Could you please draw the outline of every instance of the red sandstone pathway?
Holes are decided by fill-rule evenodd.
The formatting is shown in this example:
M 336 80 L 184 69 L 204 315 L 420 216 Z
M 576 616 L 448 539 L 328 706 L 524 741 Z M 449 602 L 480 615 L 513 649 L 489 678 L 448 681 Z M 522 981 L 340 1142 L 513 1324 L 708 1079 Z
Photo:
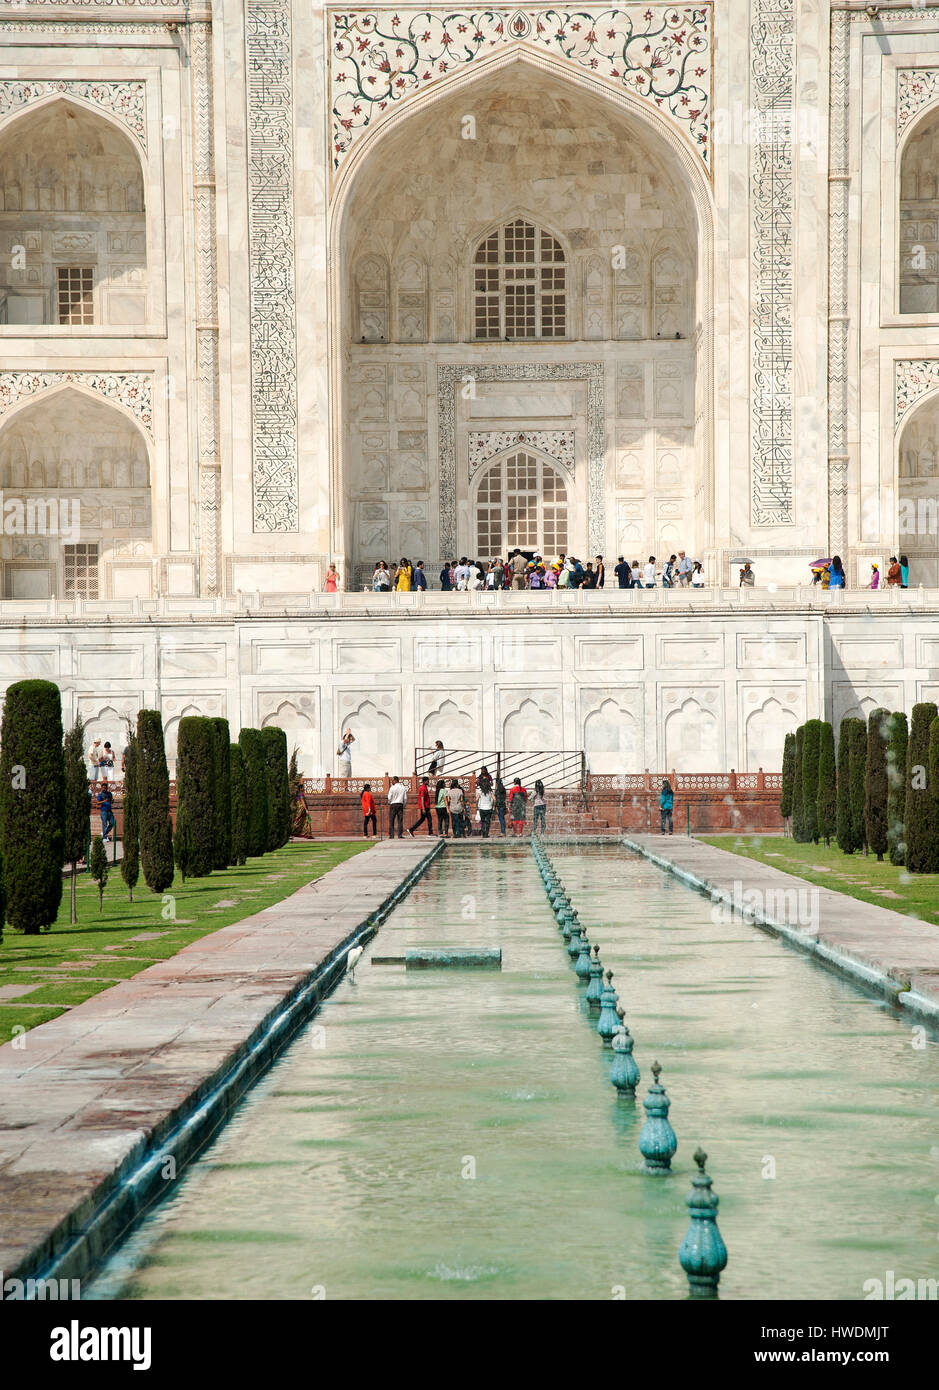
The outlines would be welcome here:
M 33 1030 L 0 1048 L 0 1270 L 10 1277 L 36 1248 L 59 1247 L 63 1234 L 82 1226 L 119 1168 L 133 1167 L 153 1141 L 162 1139 L 181 1107 L 238 1058 L 252 1034 L 388 899 L 437 844 L 407 839 L 385 842 L 342 863 L 280 903 L 206 937 Z
M 680 874 L 691 874 L 712 892 L 747 905 L 763 905 L 769 918 L 787 928 L 795 938 L 835 962 L 840 955 L 864 969 L 888 977 L 894 984 L 886 992 L 900 995 L 896 1002 L 939 1016 L 939 926 L 826 888 L 818 888 L 797 876 L 680 834 L 666 837 L 653 834 L 625 836 L 625 844 L 634 845 L 652 860 L 666 861 Z M 799 920 L 806 903 L 811 904 L 811 921 Z M 903 997 L 912 990 L 913 998 Z

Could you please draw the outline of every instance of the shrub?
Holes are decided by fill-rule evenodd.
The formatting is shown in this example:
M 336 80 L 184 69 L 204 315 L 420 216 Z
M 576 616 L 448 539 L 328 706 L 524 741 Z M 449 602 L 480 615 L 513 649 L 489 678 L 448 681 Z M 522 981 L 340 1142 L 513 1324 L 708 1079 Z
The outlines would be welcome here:
M 802 767 L 802 793 L 803 815 L 802 828 L 805 842 L 811 841 L 818 844 L 819 834 L 817 808 L 820 744 L 821 740 L 822 720 L 812 719 L 804 724 Z
M 802 770 L 805 726 L 801 725 L 797 728 L 795 736 L 796 740 L 792 795 L 792 837 L 796 842 L 804 843 L 807 838 L 804 832 L 804 821 L 802 787 L 803 775 Z
M 268 850 L 277 849 L 287 844 L 290 836 L 291 822 L 289 795 L 287 744 L 286 736 L 283 730 L 275 726 L 270 726 L 261 730 L 267 776 L 268 796 Z
M 163 728 L 160 712 L 156 710 L 141 710 L 138 715 L 137 734 L 137 780 L 139 803 L 139 834 L 141 863 L 147 885 L 154 893 L 162 893 L 173 883 L 174 873 L 172 826 L 169 807 L 169 778 L 165 755 Z
M 99 915 L 103 909 L 103 892 L 109 876 L 108 861 L 103 839 L 100 835 L 93 836 L 89 860 L 89 869 L 92 879 L 97 883 L 99 891 Z
M 123 820 L 121 876 L 129 891 L 129 901 L 133 903 L 133 891 L 139 879 L 140 858 L 139 851 L 139 796 L 137 784 L 137 744 L 135 734 L 129 730 L 123 782 Z
M 193 876 L 193 865 L 195 858 L 195 848 L 192 828 L 186 803 L 178 806 L 173 841 L 175 863 L 180 872 L 183 886 L 187 879 Z
M 87 853 L 90 826 L 89 822 L 91 802 L 84 747 L 85 721 L 77 716 L 64 741 L 65 814 L 63 852 L 63 864 L 71 864 L 70 881 L 70 923 L 77 923 L 77 901 L 76 892 L 78 863 Z
M 238 738 L 243 753 L 248 805 L 247 827 L 247 856 L 257 856 L 266 852 L 268 845 L 269 800 L 265 752 L 261 732 L 256 729 L 242 729 Z
M 862 718 L 852 718 L 849 722 L 849 759 L 850 801 L 851 818 L 855 845 L 867 854 L 867 842 L 864 809 L 865 805 L 865 781 L 867 754 L 867 732 L 865 722 Z
M 914 704 L 911 718 L 906 761 L 906 789 L 904 819 L 906 846 L 906 866 L 909 871 L 917 873 L 936 872 L 939 867 L 939 816 L 935 791 L 929 780 L 929 759 L 930 727 L 937 714 L 937 705 L 931 702 Z
M 867 843 L 871 852 L 876 853 L 878 861 L 882 862 L 888 846 L 887 829 L 887 793 L 888 789 L 887 768 L 887 743 L 890 714 L 886 709 L 877 708 L 868 716 L 865 785 L 865 830 Z
M 215 856 L 216 814 L 215 793 L 215 737 L 212 720 L 199 716 L 186 716 L 179 721 L 177 768 L 177 819 L 184 810 L 193 849 L 187 868 L 188 877 L 201 877 L 211 873 Z
M 7 689 L 0 732 L 0 820 L 7 917 L 11 924 L 27 934 L 37 934 L 56 920 L 63 890 L 62 867 L 65 860 L 65 769 L 60 691 L 55 684 L 40 679 L 17 682 Z
M 823 839 L 827 848 L 830 844 L 831 838 L 835 835 L 837 822 L 837 800 L 835 754 L 833 729 L 830 722 L 822 720 L 820 730 L 817 803 L 817 828 L 819 837 Z
M 843 718 L 839 732 L 837 768 L 836 810 L 836 837 L 838 845 L 845 854 L 851 854 L 859 847 L 856 841 L 851 811 L 850 788 L 850 751 L 851 721 Z
M 888 790 L 887 809 L 889 858 L 894 865 L 903 865 L 905 861 L 905 835 L 904 831 L 905 797 L 905 773 L 908 736 L 908 722 L 904 712 L 895 712 L 890 716 L 887 755 L 887 768 Z
M 236 865 L 242 865 L 246 862 L 248 834 L 248 801 L 243 752 L 240 744 L 230 744 L 231 825 L 232 831 L 231 854 L 231 862 Z
M 782 786 L 780 802 L 780 813 L 784 821 L 788 821 L 792 814 L 792 802 L 796 739 L 795 732 L 785 734 L 782 767 Z
M 212 726 L 214 739 L 215 840 L 213 868 L 224 871 L 233 861 L 232 854 L 230 731 L 227 719 L 216 717 L 209 721 Z

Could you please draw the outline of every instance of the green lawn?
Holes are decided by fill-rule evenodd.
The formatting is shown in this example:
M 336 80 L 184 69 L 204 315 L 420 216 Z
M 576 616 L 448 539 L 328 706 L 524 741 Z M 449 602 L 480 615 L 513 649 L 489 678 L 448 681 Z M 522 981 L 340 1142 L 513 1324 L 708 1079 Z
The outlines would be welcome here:
M 911 874 L 887 861 L 878 864 L 876 856 L 846 855 L 833 844 L 828 850 L 823 845 L 801 844 L 780 835 L 708 835 L 699 838 L 716 847 L 749 857 L 802 878 L 813 884 L 836 890 L 859 899 L 934 923 L 939 922 L 939 874 Z
M 99 915 L 97 886 L 84 874 L 78 880 L 78 924 L 69 924 L 69 883 L 66 878 L 59 918 L 48 932 L 28 937 L 6 925 L 0 949 L 0 1042 L 11 1040 L 14 1028 L 32 1029 L 120 980 L 131 977 L 154 962 L 171 957 L 188 944 L 274 904 L 366 847 L 362 841 L 321 843 L 299 841 L 235 868 L 181 884 L 178 877 L 168 892 L 171 902 L 149 891 L 141 876 L 131 905 L 118 865 L 111 865 L 102 911 Z M 4 987 L 36 987 L 11 999 Z

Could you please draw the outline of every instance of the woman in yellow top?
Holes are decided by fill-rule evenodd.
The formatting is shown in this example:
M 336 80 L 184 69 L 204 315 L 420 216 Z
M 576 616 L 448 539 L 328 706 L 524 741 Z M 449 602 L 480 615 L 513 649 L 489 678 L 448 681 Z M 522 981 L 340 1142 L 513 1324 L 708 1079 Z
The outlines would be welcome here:
M 395 579 L 395 588 L 399 591 L 407 592 L 411 590 L 412 572 L 412 568 L 407 558 L 402 558 L 396 572 Z

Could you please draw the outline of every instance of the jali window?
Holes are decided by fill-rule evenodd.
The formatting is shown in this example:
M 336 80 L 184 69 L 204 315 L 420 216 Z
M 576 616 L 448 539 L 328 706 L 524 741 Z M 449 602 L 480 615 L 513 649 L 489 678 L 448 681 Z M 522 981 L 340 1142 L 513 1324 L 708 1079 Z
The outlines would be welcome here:
M 477 555 L 481 560 L 503 555 L 516 548 L 527 551 L 537 551 L 550 558 L 567 551 L 567 496 L 565 484 L 557 471 L 538 457 L 525 451 L 518 451 L 493 464 L 481 478 L 477 492 Z
M 57 268 L 57 281 L 58 321 L 60 325 L 82 325 L 94 323 L 93 298 L 93 269 L 89 267 L 80 267 L 70 266 Z
M 98 570 L 99 552 L 97 543 L 79 543 L 64 545 L 64 597 L 94 599 L 99 598 L 99 583 Z
M 475 335 L 476 340 L 562 338 L 566 335 L 566 289 L 564 252 L 557 239 L 523 219 L 517 219 L 485 237 L 477 249 L 474 265 Z

